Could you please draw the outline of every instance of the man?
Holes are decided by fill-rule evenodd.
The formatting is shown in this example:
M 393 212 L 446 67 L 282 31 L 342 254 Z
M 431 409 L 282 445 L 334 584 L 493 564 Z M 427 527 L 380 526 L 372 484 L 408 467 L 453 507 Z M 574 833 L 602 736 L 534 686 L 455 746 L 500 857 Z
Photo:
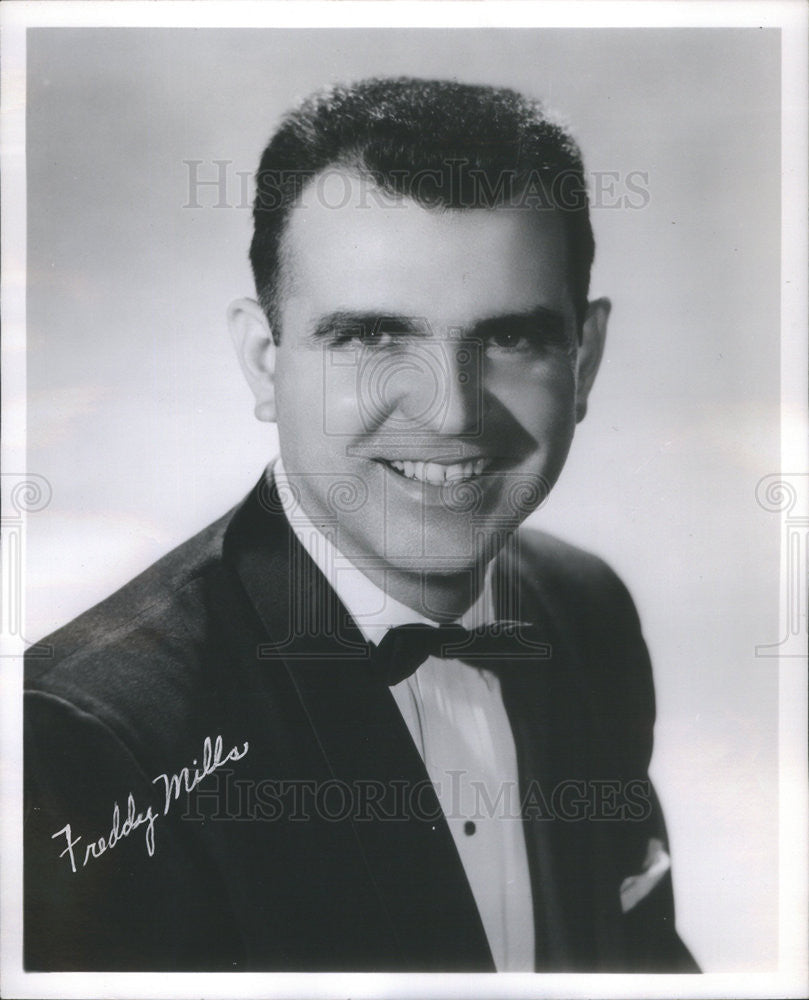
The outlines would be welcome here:
M 666 834 L 648 776 L 654 708 L 650 666 L 634 609 L 623 585 L 600 561 L 554 539 L 516 530 L 555 483 L 586 407 L 602 353 L 610 303 L 587 300 L 593 245 L 580 156 L 572 139 L 537 106 L 511 92 L 438 81 L 374 80 L 316 95 L 285 119 L 259 164 L 251 257 L 259 299 L 233 303 L 229 323 L 259 419 L 277 423 L 281 454 L 242 505 L 44 643 L 53 655 L 30 659 L 26 719 L 26 964 L 29 969 L 123 970 L 696 971 L 674 928 Z

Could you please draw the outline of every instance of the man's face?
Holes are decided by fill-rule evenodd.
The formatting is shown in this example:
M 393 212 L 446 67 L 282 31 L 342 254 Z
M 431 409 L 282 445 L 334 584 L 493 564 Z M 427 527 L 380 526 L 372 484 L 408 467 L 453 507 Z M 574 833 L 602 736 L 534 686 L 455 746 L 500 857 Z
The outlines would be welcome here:
M 510 209 L 446 211 L 425 209 L 413 201 L 388 198 L 351 174 L 332 174 L 310 189 L 304 203 L 292 209 L 285 237 L 279 344 L 274 358 L 277 419 L 283 463 L 310 518 L 319 526 L 336 528 L 337 547 L 360 567 L 393 574 L 459 572 L 490 558 L 507 536 L 542 500 L 561 472 L 575 430 L 577 386 L 577 326 L 571 294 L 563 219 L 555 212 Z

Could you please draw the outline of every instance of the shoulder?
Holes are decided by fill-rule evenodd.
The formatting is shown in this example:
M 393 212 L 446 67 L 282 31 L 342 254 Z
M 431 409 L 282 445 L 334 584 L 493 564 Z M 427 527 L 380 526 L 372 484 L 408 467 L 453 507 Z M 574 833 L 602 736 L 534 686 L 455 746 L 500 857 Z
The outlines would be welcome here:
M 603 559 L 555 536 L 535 529 L 523 528 L 516 534 L 511 556 L 522 588 L 534 593 L 538 598 L 566 616 L 594 615 L 600 618 L 619 616 L 619 621 L 638 628 L 637 614 L 631 597 L 623 581 Z
M 36 719 L 51 719 L 59 713 L 109 727 L 121 741 L 131 746 L 142 735 L 171 730 L 198 688 L 205 669 L 205 652 L 216 615 L 233 587 L 222 559 L 223 538 L 232 516 L 232 511 L 155 563 L 108 598 L 35 645 L 26 656 L 25 678 L 27 718 L 32 725 Z
M 222 539 L 232 513 L 232 511 L 166 555 L 110 596 L 36 644 L 27 657 L 27 679 L 34 681 L 58 670 L 61 663 L 84 651 L 108 647 L 139 628 L 143 628 L 182 613 L 185 595 L 203 586 L 207 578 L 218 570 L 221 562 Z

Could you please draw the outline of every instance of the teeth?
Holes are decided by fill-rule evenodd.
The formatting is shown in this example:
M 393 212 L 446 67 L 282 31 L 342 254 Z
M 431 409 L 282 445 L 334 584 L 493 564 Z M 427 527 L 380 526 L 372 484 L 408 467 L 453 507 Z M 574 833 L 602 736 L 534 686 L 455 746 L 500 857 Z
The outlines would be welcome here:
M 442 464 L 426 461 L 390 460 L 388 464 L 406 477 L 435 485 L 440 485 L 446 482 L 457 482 L 481 475 L 491 462 L 483 457 L 463 463 L 459 463 L 448 466 Z
M 432 463 L 423 463 L 423 476 L 429 482 L 436 485 L 445 482 L 448 471 L 447 467 Z

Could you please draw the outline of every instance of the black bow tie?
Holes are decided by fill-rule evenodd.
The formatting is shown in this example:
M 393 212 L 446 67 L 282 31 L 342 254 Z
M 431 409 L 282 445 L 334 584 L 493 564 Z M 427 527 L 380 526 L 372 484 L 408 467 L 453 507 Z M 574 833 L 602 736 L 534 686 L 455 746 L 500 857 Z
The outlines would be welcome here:
M 389 686 L 393 686 L 413 674 L 429 656 L 466 661 L 493 671 L 517 660 L 547 659 L 550 654 L 550 645 L 540 641 L 538 627 L 523 622 L 501 621 L 471 631 L 458 624 L 431 625 L 415 623 L 394 627 L 387 632 L 373 652 L 372 661 L 375 668 L 383 672 Z

